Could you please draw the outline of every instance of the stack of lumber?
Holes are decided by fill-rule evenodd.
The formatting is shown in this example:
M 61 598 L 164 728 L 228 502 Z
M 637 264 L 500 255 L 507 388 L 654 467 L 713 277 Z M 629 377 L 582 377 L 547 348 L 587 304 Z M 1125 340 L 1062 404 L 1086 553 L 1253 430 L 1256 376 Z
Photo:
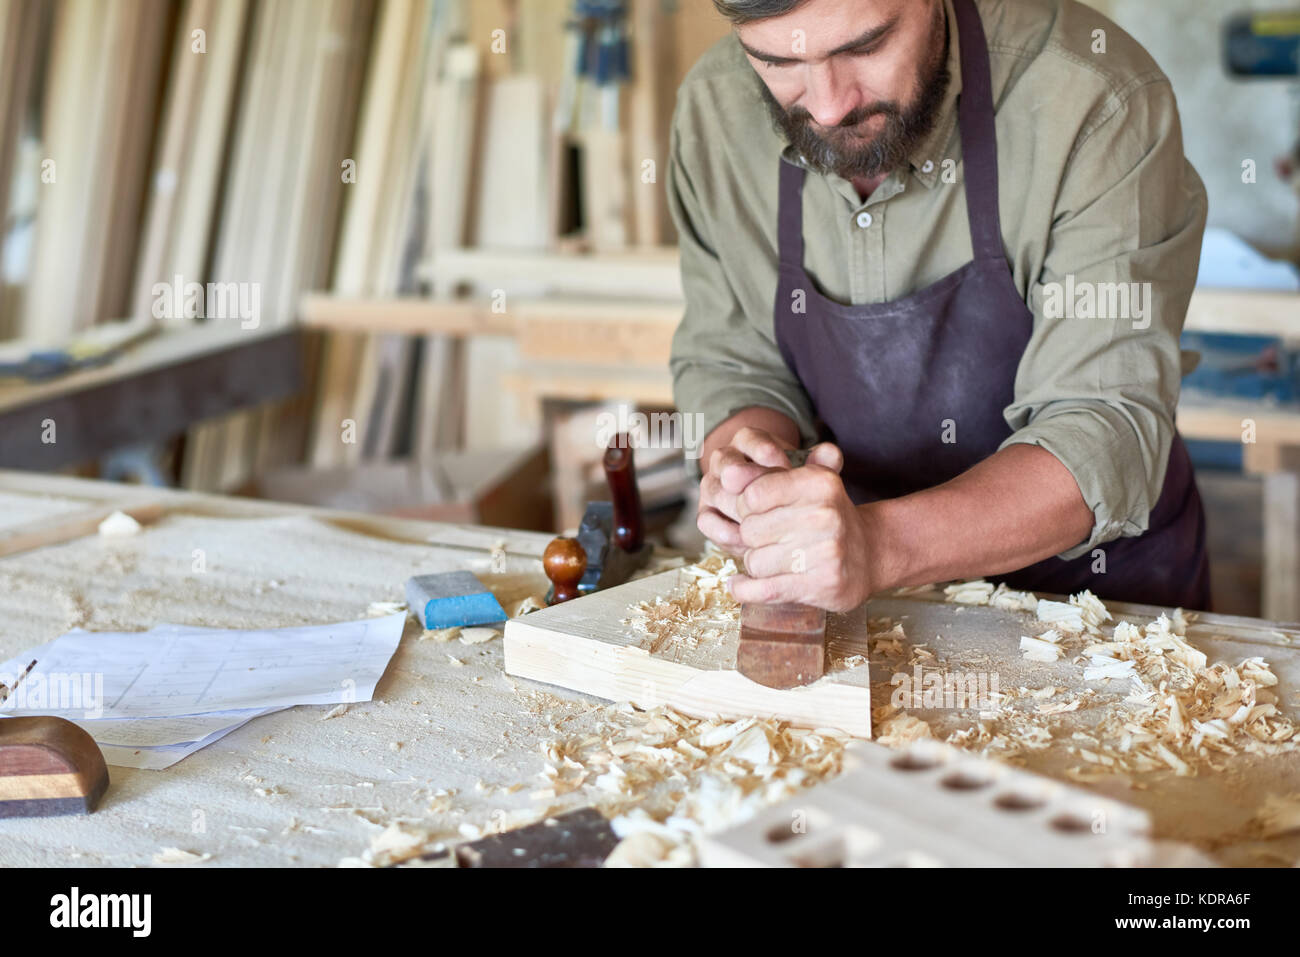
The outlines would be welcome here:
M 48 37 L 52 6 L 47 0 L 30 0 L 26 2 L 0 4 L 0 240 L 12 234 L 25 235 L 30 226 L 36 192 L 30 176 L 26 191 L 14 188 L 16 171 L 22 166 L 20 152 L 30 134 L 24 121 L 37 67 L 37 52 Z M 4 270 L 0 270 L 0 340 L 18 334 L 18 285 L 12 285 Z
M 251 6 L 243 81 L 229 139 L 229 160 L 206 281 L 237 284 L 255 292 L 257 327 L 291 325 L 300 293 L 328 283 L 340 206 L 348 189 L 346 165 L 352 156 L 356 109 L 374 9 L 372 0 L 281 0 Z M 242 412 L 192 430 L 181 475 L 186 487 L 204 490 L 231 490 L 245 484 L 257 470 L 300 459 L 305 435 L 300 425 L 308 411 L 299 402 L 282 407 Z M 208 317 L 208 321 L 241 321 L 240 316 Z M 227 17 L 226 0 L 217 0 L 212 5 Z
M 421 159 L 426 155 L 433 126 L 437 82 L 447 41 L 452 5 L 424 0 L 388 0 L 381 9 L 366 77 L 356 145 L 356 183 L 350 186 L 332 287 L 343 296 L 392 295 L 411 287 L 413 263 L 408 250 L 422 242 L 416 195 L 428 187 L 422 180 Z M 318 466 L 353 465 L 391 443 L 409 384 L 411 359 L 408 341 L 395 336 L 341 335 L 327 340 L 322 368 L 322 393 L 313 427 L 311 461 Z
M 328 335 L 311 459 L 316 467 L 333 467 L 407 454 L 427 461 L 443 450 L 522 439 L 521 417 L 498 398 L 523 359 L 513 338 L 501 331 L 532 293 L 593 272 L 592 289 L 579 289 L 578 306 L 589 292 L 643 305 L 673 299 L 680 283 L 657 267 L 672 236 L 662 182 L 674 88 L 678 80 L 672 10 L 663 0 L 631 0 L 629 16 L 634 67 L 616 130 L 588 122 L 592 111 L 563 106 L 566 84 L 573 84 L 577 50 L 570 0 L 540 0 L 523 6 L 503 0 L 482 0 L 446 18 L 446 52 L 433 51 L 431 100 L 438 121 L 414 147 L 427 160 L 427 210 L 421 238 L 423 289 L 404 274 L 396 277 L 384 249 L 393 212 L 356 193 L 357 216 L 350 212 L 333 293 L 355 315 L 353 334 L 335 317 Z M 415 293 L 448 305 L 468 286 L 486 321 L 479 336 L 444 335 L 436 323 L 420 338 L 403 322 L 385 330 L 384 318 L 410 314 L 394 296 Z M 374 89 L 408 56 L 398 36 L 386 44 L 381 30 L 375 45 Z M 368 145 L 390 166 L 402 167 L 412 144 L 401 135 Z M 402 188 L 390 188 L 382 202 L 408 212 L 411 199 Z M 485 419 L 501 423 L 487 436 L 477 434 Z M 581 231 L 574 237 L 560 235 L 575 221 Z M 405 180 L 392 173 L 385 180 L 396 187 Z
M 173 29 L 175 7 L 166 0 L 137 0 L 131 3 L 104 3 L 97 0 L 62 0 L 55 7 L 41 118 L 42 159 L 34 237 L 18 335 L 52 343 L 104 319 L 125 314 L 130 302 L 134 262 L 166 52 Z M 21 18 L 39 15 L 39 3 L 25 14 L 13 12 L 28 5 L 18 2 L 0 17 L 22 31 Z M 24 65 L 6 60 L 5 70 L 25 71 Z

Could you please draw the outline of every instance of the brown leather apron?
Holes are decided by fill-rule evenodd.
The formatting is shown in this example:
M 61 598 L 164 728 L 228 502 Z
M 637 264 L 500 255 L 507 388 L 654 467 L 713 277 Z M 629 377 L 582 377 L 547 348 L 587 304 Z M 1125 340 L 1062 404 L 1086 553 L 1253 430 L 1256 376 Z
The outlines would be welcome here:
M 997 152 L 988 51 L 980 18 L 972 0 L 954 0 L 962 57 L 963 86 L 958 108 L 967 205 L 974 259 L 953 273 L 905 298 L 879 304 L 843 305 L 822 295 L 803 267 L 803 168 L 782 159 L 780 166 L 779 223 L 780 274 L 775 303 L 775 334 L 784 359 L 808 392 L 828 438 L 843 448 L 845 486 L 855 504 L 900 496 L 943 483 L 991 456 L 1011 433 L 1003 412 L 1013 402 L 1016 371 L 1033 329 L 1033 315 L 1016 288 L 1003 252 L 998 206 Z M 1199 609 L 1210 607 L 1204 516 L 1187 449 L 1175 434 L 1162 493 L 1150 514 L 1147 533 L 1103 544 L 1105 572 L 1097 575 L 1093 553 L 1068 561 L 1054 557 L 997 578 L 1016 588 L 1068 594 L 1087 588 L 1104 598 Z M 954 426 L 956 441 L 944 441 L 946 420 Z

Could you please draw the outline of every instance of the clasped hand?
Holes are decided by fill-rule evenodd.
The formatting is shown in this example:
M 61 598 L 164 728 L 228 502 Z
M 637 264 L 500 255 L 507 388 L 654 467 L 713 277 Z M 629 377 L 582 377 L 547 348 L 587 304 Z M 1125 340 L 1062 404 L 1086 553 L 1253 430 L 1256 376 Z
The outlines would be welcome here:
M 701 488 L 697 526 L 712 542 L 743 559 L 744 573 L 733 576 L 729 583 L 734 597 L 742 603 L 799 602 L 839 613 L 853 609 L 871 595 L 870 553 L 865 518 L 849 498 L 840 475 L 844 459 L 839 447 L 826 442 L 812 448 L 803 467 L 792 467 L 786 454 L 790 446 L 766 431 L 745 427 L 737 432 L 729 445 L 713 452 Z

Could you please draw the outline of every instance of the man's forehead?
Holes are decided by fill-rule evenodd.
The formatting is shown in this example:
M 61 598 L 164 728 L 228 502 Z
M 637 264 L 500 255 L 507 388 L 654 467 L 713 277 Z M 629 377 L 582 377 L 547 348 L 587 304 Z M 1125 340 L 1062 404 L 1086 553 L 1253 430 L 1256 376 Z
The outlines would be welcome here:
M 814 61 L 870 40 L 902 17 L 908 7 L 924 5 L 925 0 L 807 0 L 789 13 L 750 22 L 737 27 L 738 38 L 749 53 L 762 57 Z

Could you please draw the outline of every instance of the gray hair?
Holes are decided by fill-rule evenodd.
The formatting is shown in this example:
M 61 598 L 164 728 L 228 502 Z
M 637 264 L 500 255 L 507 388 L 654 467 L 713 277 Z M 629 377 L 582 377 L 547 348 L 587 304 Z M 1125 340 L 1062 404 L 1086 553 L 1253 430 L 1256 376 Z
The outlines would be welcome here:
M 713 0 L 715 6 L 720 13 L 734 24 L 741 25 L 755 21 L 783 15 L 789 13 L 806 1 L 804 0 Z

